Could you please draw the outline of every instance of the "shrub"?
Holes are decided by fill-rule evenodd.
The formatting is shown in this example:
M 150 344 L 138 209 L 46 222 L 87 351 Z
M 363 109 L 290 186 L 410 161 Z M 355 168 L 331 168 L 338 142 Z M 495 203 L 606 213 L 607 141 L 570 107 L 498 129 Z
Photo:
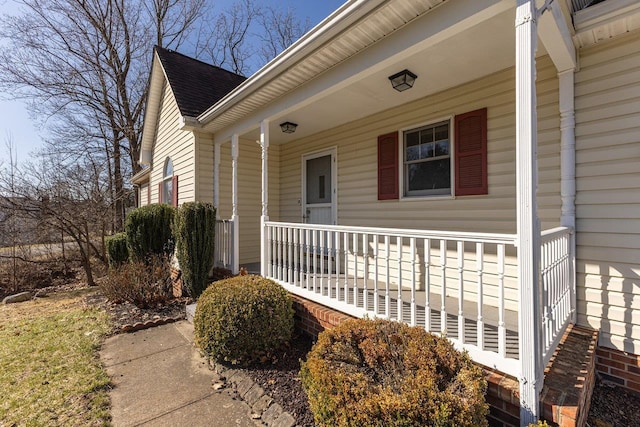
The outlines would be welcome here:
M 173 230 L 176 246 L 176 255 L 181 269 L 184 286 L 191 297 L 196 298 L 202 293 L 206 286 L 207 276 L 213 265 L 216 211 L 212 204 L 199 202 L 190 202 L 182 205 L 175 213 L 173 225 Z
M 218 281 L 213 283 L 203 292 L 198 301 L 194 318 L 194 334 L 195 342 L 204 354 L 219 362 L 228 362 L 246 364 L 256 361 L 290 339 L 293 329 L 293 316 L 292 299 L 284 289 L 273 281 L 254 275 L 246 275 Z
M 130 302 L 140 308 L 147 308 L 164 304 L 173 297 L 172 281 L 170 277 L 170 263 L 166 256 L 154 255 L 149 257 L 144 261 L 136 260 L 122 264 L 118 267 L 111 270 L 106 278 L 100 282 L 99 286 L 103 293 L 110 301 L 118 303 L 124 301 Z
M 125 223 L 125 230 L 127 237 L 127 244 L 130 256 L 134 260 L 143 260 L 148 256 L 154 254 L 170 254 L 173 250 L 171 225 L 174 213 L 174 208 L 165 204 L 154 204 L 135 209 L 128 214 Z
M 106 238 L 106 247 L 108 258 L 109 265 L 111 268 L 115 268 L 119 266 L 128 260 L 129 256 L 127 245 L 127 238 L 126 233 L 122 232 L 113 235 Z
M 428 333 L 422 328 L 384 320 L 359 320 L 346 321 L 337 327 L 320 334 L 306 361 L 302 364 L 301 377 L 316 423 L 325 426 L 486 426 L 487 405 L 484 398 L 486 383 L 479 367 L 475 366 L 466 354 L 456 351 L 448 340 Z

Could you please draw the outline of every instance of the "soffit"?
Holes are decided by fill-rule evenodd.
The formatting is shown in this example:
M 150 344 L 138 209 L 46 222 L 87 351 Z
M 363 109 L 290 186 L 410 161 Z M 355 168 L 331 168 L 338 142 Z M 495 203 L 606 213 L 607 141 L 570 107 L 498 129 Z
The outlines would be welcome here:
M 396 0 L 384 3 L 354 24 L 347 27 L 330 41 L 298 61 L 288 69 L 247 96 L 206 124 L 204 129 L 214 132 L 227 126 L 283 95 L 293 90 L 379 41 L 415 19 L 448 0 Z

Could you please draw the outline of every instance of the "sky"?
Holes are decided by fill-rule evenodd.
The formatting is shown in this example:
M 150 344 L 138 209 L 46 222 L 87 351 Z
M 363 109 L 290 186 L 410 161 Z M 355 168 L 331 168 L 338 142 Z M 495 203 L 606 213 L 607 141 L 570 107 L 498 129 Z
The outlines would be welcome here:
M 0 93 L 0 164 L 9 160 L 6 148 L 6 142 L 9 137 L 12 139 L 17 150 L 18 164 L 29 160 L 31 153 L 43 145 L 42 139 L 46 137 L 46 130 L 37 129 L 35 121 L 30 118 L 26 102 L 11 100 L 11 93 Z M 346 0 L 256 0 L 261 4 L 285 8 L 291 8 L 297 12 L 302 22 L 308 17 L 312 27 L 320 22 L 340 6 Z M 13 0 L 0 0 L 0 16 L 13 15 L 19 13 L 19 5 Z M 231 4 L 234 0 L 219 0 L 215 7 L 226 8 L 226 4 Z

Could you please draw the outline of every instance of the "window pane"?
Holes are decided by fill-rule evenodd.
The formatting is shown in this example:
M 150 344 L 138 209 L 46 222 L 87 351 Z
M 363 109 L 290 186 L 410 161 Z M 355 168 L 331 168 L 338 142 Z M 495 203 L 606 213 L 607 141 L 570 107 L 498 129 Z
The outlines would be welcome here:
M 435 128 L 435 139 L 436 141 L 448 139 L 448 125 L 441 125 Z
M 420 157 L 420 146 L 418 145 L 413 145 L 415 146 L 407 147 L 406 152 L 406 160 L 409 161 L 418 160 Z
M 307 160 L 306 163 L 307 172 L 306 193 L 306 200 L 308 204 L 325 203 L 331 203 L 332 199 L 331 194 L 332 183 L 331 182 L 331 155 L 330 155 Z
M 433 153 L 434 145 L 433 143 L 429 143 L 427 144 L 423 144 L 421 145 L 421 149 L 420 158 L 424 159 L 433 157 Z
M 172 204 L 173 200 L 173 195 L 172 197 L 173 191 L 173 183 L 171 179 L 170 179 L 163 181 L 163 203 L 170 204 Z
M 421 131 L 421 143 L 426 143 L 433 142 L 433 130 L 431 127 L 430 129 L 426 129 Z
M 424 194 L 449 194 L 450 184 L 450 158 L 438 160 L 407 165 L 407 192 L 421 192 Z
M 168 159 L 165 166 L 164 176 L 165 178 L 173 175 L 173 168 L 172 161 L 169 159 Z
M 445 141 L 440 141 L 436 142 L 435 152 L 435 156 L 441 156 L 448 155 L 449 153 L 449 141 L 447 140 L 443 140 Z

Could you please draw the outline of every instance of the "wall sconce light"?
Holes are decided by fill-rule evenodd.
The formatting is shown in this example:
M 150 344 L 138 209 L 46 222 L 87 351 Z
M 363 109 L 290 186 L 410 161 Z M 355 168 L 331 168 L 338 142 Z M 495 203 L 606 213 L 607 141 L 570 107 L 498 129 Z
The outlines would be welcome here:
M 287 134 L 294 133 L 298 125 L 294 123 L 290 122 L 287 121 L 280 124 L 281 129 L 283 133 L 289 133 Z
M 414 84 L 417 75 L 406 69 L 389 77 L 389 79 L 394 89 L 400 92 L 411 88 Z

